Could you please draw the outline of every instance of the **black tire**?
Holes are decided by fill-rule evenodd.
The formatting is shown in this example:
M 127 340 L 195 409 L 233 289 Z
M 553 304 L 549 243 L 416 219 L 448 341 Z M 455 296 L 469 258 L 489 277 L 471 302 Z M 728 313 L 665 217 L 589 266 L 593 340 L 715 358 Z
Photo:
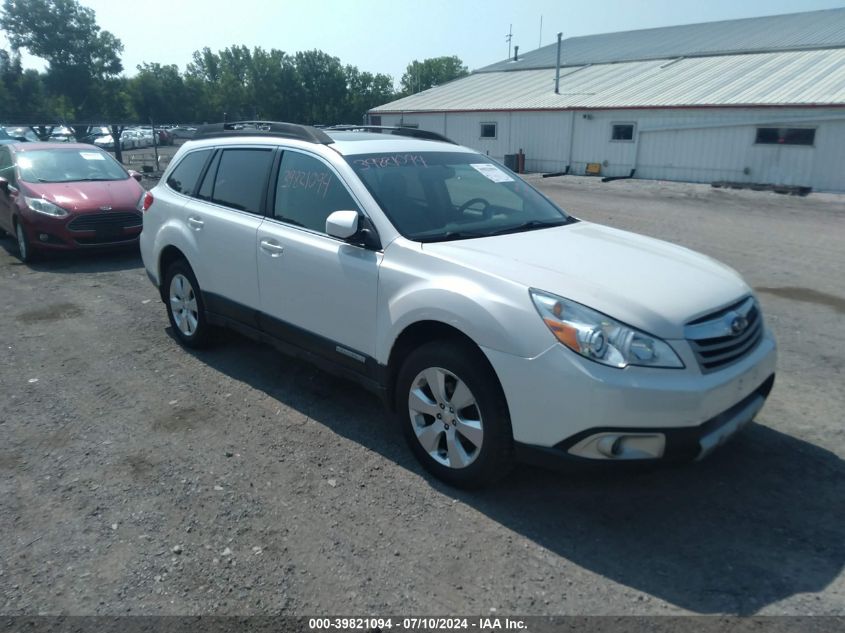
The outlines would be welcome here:
M 507 404 L 498 379 L 483 354 L 475 346 L 461 340 L 445 340 L 428 343 L 414 350 L 404 362 L 397 377 L 395 394 L 396 416 L 411 449 L 423 466 L 436 477 L 457 487 L 474 488 L 492 484 L 506 476 L 513 466 L 513 437 Z M 445 389 L 447 396 L 442 403 L 429 388 L 418 381 L 423 372 L 430 369 L 439 370 L 464 383 L 473 397 L 474 405 L 455 413 L 450 413 L 449 377 Z M 466 466 L 455 466 L 441 462 L 451 460 L 448 433 L 451 420 L 455 439 L 459 425 L 445 416 L 467 414 L 470 419 L 478 416 L 478 423 L 484 432 L 480 447 L 476 446 L 464 436 L 459 437 L 463 449 L 468 446 L 472 451 L 463 451 L 464 458 L 470 452 L 475 455 Z M 427 400 L 440 406 L 444 418 L 439 419 L 427 414 L 412 413 L 409 403 L 412 388 L 425 392 Z M 437 440 L 436 458 L 425 449 L 416 434 L 431 429 L 429 437 L 439 436 Z M 457 387 L 453 381 L 452 396 L 457 396 Z M 441 433 L 440 424 L 445 428 Z
M 180 343 L 188 347 L 197 349 L 207 346 L 210 340 L 211 326 L 208 324 L 201 292 L 195 276 L 190 266 L 183 258 L 172 263 L 166 270 L 163 288 L 167 314 L 175 335 Z M 189 315 L 185 314 L 178 318 L 174 313 L 175 303 L 172 297 L 172 284 L 177 276 L 188 285 L 185 300 L 195 300 L 196 310 Z M 187 318 L 192 317 L 188 323 L 196 325 L 192 327 L 185 327 L 183 319 Z
M 27 263 L 32 262 L 34 258 L 34 253 L 29 239 L 26 235 L 19 220 L 14 223 L 15 233 L 14 237 L 18 248 L 18 256 L 22 263 Z

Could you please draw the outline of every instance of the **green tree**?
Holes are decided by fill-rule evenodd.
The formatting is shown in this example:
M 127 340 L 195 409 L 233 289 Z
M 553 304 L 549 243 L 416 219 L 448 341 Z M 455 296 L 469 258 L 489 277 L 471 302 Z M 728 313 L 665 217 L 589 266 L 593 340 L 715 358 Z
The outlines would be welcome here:
M 441 85 L 452 80 L 463 77 L 469 74 L 468 69 L 458 56 L 442 56 L 441 57 L 425 59 L 422 62 L 415 60 L 409 64 L 400 81 L 402 92 L 407 95 L 426 90 L 436 85 Z
M 355 66 L 347 65 L 345 69 L 347 84 L 347 97 L 343 115 L 337 122 L 357 124 L 361 122 L 365 113 L 373 107 L 390 101 L 394 99 L 393 80 L 389 75 L 381 74 L 374 74 L 359 71 Z
M 282 51 L 275 49 L 267 51 L 259 47 L 253 50 L 249 81 L 252 92 L 252 98 L 257 115 L 261 118 L 285 121 L 299 121 L 303 119 L 302 108 L 305 97 L 294 59 Z
M 201 80 L 206 87 L 205 94 L 206 105 L 214 120 L 222 120 L 224 116 L 231 121 L 247 117 L 254 107 L 249 78 L 252 61 L 252 56 L 248 48 L 241 46 L 232 46 L 214 54 L 208 47 L 194 53 L 193 62 L 188 65 L 186 75 Z
M 127 90 L 133 109 L 143 121 L 147 122 L 151 119 L 156 123 L 167 123 L 189 120 L 190 114 L 188 106 L 189 102 L 184 80 L 176 65 L 144 64 L 137 66 L 138 73 L 127 81 Z
M 347 88 L 346 75 L 339 59 L 317 50 L 296 53 L 294 59 L 304 97 L 303 110 L 297 122 L 312 124 L 332 124 L 338 122 L 343 113 L 343 106 L 346 96 Z
M 30 123 L 34 121 L 46 121 L 55 118 L 55 99 L 50 99 L 46 94 L 43 75 L 35 70 L 23 70 L 19 54 L 10 54 L 4 50 L 0 49 L 0 121 L 11 123 Z
M 48 68 L 45 79 L 49 89 L 55 94 L 66 96 L 76 111 L 95 109 L 87 102 L 91 95 L 93 85 L 98 81 L 119 75 L 123 70 L 119 55 L 123 50 L 122 42 L 109 32 L 101 30 L 95 19 L 95 12 L 89 8 L 81 6 L 77 0 L 4 0 L 0 20 L 0 26 L 5 32 L 14 50 L 24 49 L 47 62 Z

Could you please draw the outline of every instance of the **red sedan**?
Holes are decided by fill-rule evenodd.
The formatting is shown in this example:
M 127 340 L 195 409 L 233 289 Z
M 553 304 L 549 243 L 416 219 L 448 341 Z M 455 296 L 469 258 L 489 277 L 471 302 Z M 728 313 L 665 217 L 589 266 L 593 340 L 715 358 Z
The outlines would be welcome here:
M 38 250 L 59 250 L 88 249 L 136 244 L 142 228 L 142 217 L 136 206 L 145 191 L 138 182 L 142 176 L 136 172 L 129 172 L 109 154 L 91 145 L 59 143 L 2 143 L 0 147 L 0 229 L 16 236 L 21 260 L 28 261 Z

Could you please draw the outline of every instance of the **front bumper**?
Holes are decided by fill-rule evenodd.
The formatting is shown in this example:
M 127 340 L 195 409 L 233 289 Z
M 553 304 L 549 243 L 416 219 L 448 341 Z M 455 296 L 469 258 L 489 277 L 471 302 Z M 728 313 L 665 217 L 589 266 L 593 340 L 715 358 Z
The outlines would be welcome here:
M 776 364 L 776 343 L 767 329 L 761 341 L 753 351 L 741 360 L 716 372 L 704 374 L 689 362 L 684 370 L 631 367 L 620 370 L 582 359 L 561 345 L 556 345 L 534 358 L 526 359 L 488 349 L 483 349 L 500 379 L 508 404 L 516 447 L 533 447 L 565 454 L 584 439 L 602 432 L 637 434 L 660 433 L 665 437 L 665 445 L 658 456 L 668 459 L 694 459 L 724 436 L 733 434 L 756 414 L 772 387 Z
M 112 248 L 137 244 L 142 229 L 141 225 L 107 227 L 106 229 L 74 230 L 69 225 L 80 216 L 75 214 L 65 218 L 53 218 L 30 212 L 23 214 L 22 225 L 32 248 L 40 250 L 50 250 L 59 251 L 106 248 Z
M 516 457 L 520 461 L 554 468 L 565 462 L 596 462 L 596 460 L 574 454 L 572 450 L 595 437 L 610 436 L 624 437 L 632 434 L 646 436 L 661 436 L 664 440 L 664 450 L 660 456 L 634 459 L 604 459 L 601 463 L 611 462 L 621 464 L 649 462 L 685 462 L 703 459 L 750 423 L 762 407 L 774 384 L 775 375 L 771 374 L 760 386 L 738 403 L 697 427 L 659 428 L 604 427 L 588 429 L 552 447 L 545 447 L 515 442 Z

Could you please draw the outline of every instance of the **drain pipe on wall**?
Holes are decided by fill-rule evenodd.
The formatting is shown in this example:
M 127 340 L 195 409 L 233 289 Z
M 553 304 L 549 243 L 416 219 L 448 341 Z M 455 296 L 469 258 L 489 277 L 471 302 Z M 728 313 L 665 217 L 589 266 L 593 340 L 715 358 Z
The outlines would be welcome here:
M 555 94 L 559 94 L 560 69 L 561 61 L 561 52 L 562 36 L 562 32 L 557 33 L 557 59 L 556 64 L 555 87 Z

